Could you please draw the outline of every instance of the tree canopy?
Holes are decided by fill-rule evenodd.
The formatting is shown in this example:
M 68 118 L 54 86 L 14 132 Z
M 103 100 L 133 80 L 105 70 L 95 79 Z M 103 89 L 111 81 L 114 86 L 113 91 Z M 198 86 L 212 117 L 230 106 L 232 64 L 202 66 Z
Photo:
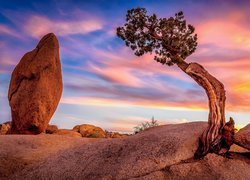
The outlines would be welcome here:
M 222 149 L 226 149 L 227 152 L 232 143 L 231 139 L 233 138 L 233 127 L 228 131 L 224 129 L 225 121 L 225 103 L 226 97 L 224 87 L 222 83 L 208 72 L 204 67 L 197 63 L 192 62 L 190 63 L 185 62 L 185 59 L 190 55 L 195 52 L 197 45 L 197 34 L 195 34 L 195 28 L 191 25 L 186 23 L 183 12 L 176 13 L 174 17 L 166 18 L 159 18 L 154 14 L 151 16 L 147 15 L 146 9 L 142 8 L 138 8 L 134 9 L 128 10 L 126 17 L 126 23 L 121 27 L 117 27 L 117 34 L 121 39 L 125 41 L 126 45 L 132 49 L 138 57 L 146 53 L 153 53 L 155 57 L 153 59 L 162 64 L 170 66 L 176 64 L 184 72 L 188 75 L 202 87 L 204 88 L 209 100 L 209 107 L 208 126 L 200 137 L 199 146 L 194 157 L 199 158 L 204 156 L 209 152 L 213 152 L 220 153 Z M 224 138 L 229 135 L 231 138 Z M 229 145 L 225 146 L 225 142 Z
M 147 12 L 145 8 L 137 8 L 135 9 L 128 10 L 126 17 L 126 22 L 123 27 L 117 27 L 117 33 L 118 37 L 125 41 L 126 45 L 135 51 L 135 56 L 141 56 L 146 53 L 154 53 L 155 55 L 154 60 L 161 63 L 171 66 L 177 61 L 176 55 L 184 59 L 190 55 L 196 50 L 197 44 L 197 34 L 194 33 L 195 29 L 191 24 L 187 24 L 182 11 L 176 13 L 174 17 L 166 18 L 159 18 L 154 14 L 151 16 L 147 15 Z

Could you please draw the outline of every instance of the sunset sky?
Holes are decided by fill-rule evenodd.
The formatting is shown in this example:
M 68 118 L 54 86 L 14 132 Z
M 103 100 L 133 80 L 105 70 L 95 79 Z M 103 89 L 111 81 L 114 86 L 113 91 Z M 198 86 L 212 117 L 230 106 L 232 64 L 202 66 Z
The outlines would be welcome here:
M 195 26 L 198 37 L 198 47 L 195 53 L 187 58 L 186 62 L 197 62 L 201 64 L 225 85 L 227 98 L 226 105 L 226 120 L 231 116 L 235 119 L 236 125 L 242 127 L 250 122 L 250 5 L 250 1 L 198 1 L 138 0 L 125 0 L 57 1 L 17 1 L 0 0 L 0 123 L 11 120 L 11 116 L 7 98 L 9 83 L 12 71 L 23 55 L 34 48 L 42 36 L 53 31 L 58 37 L 60 45 L 60 55 L 62 64 L 64 87 L 63 94 L 59 105 L 50 123 L 62 128 L 71 128 L 77 124 L 90 123 L 111 131 L 132 132 L 134 126 L 150 119 L 154 116 L 161 124 L 195 121 L 207 121 L 208 111 L 207 98 L 203 89 L 179 69 L 174 66 L 170 67 L 156 63 L 151 55 L 145 55 L 139 58 L 135 56 L 131 50 L 125 46 L 124 42 L 115 35 L 116 27 L 124 25 L 127 9 L 139 7 L 145 7 L 149 14 L 155 13 L 160 17 L 167 17 L 172 16 L 179 11 L 183 11 L 188 23 Z

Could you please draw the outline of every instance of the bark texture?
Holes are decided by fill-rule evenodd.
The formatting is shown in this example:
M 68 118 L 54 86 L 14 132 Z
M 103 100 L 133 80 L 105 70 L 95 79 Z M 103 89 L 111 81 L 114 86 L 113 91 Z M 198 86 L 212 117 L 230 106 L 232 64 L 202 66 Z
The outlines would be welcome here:
M 209 103 L 209 109 L 208 126 L 206 130 L 205 130 L 200 138 L 199 143 L 199 147 L 195 154 L 195 158 L 199 158 L 204 156 L 210 151 L 214 149 L 220 145 L 222 137 L 222 131 L 225 124 L 225 101 L 226 99 L 224 87 L 222 83 L 206 71 L 200 64 L 196 63 L 187 63 L 182 60 L 178 60 L 177 66 L 180 68 L 187 74 L 195 80 L 198 84 L 204 88 L 208 97 Z

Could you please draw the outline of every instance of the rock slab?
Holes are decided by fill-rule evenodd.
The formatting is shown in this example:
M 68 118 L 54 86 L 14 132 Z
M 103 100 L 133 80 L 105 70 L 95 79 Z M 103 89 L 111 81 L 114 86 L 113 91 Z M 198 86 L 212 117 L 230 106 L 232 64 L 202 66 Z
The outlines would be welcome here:
M 240 131 L 236 133 L 234 139 L 234 143 L 247 149 L 250 150 L 250 124 L 249 124 L 243 128 L 239 130 Z
M 244 155 L 236 155 L 231 159 L 222 157 L 215 154 L 207 154 L 202 160 L 198 161 L 188 162 L 182 163 L 178 163 L 175 165 L 170 166 L 167 171 L 161 171 L 165 173 L 165 178 L 161 178 L 164 179 L 171 179 L 186 180 L 205 179 L 210 180 L 215 179 L 226 180 L 245 179 L 249 179 L 250 165 L 250 160 Z
M 226 158 L 213 154 L 208 154 L 203 160 L 194 160 L 193 157 L 198 145 L 198 138 L 208 125 L 204 122 L 190 123 L 160 126 L 148 129 L 135 135 L 117 139 L 103 138 L 75 138 L 58 135 L 50 135 L 46 134 L 36 135 L 28 135 L 24 136 L 20 135 L 12 136 L 8 135 L 0 136 L 0 179 L 6 180 L 25 179 L 77 179 L 86 179 L 90 180 L 103 179 L 160 180 L 172 179 L 189 180 L 197 179 L 208 180 L 212 179 L 231 180 L 249 179 L 250 165 L 249 153 L 240 154 L 236 153 L 232 155 L 232 159 Z
M 59 54 L 59 44 L 56 36 L 52 33 L 51 33 L 44 36 L 37 45 L 35 49 L 25 54 L 15 68 L 12 74 L 9 89 L 8 96 L 10 107 L 11 107 L 12 121 L 11 134 L 38 134 L 45 131 L 50 120 L 56 109 L 61 97 L 63 87 L 62 82 L 61 64 Z
M 138 134 L 124 138 L 112 139 L 98 139 L 99 141 L 89 144 L 80 144 L 76 147 L 68 149 L 47 158 L 31 167 L 15 173 L 14 176 L 8 179 L 14 179 L 18 177 L 36 179 L 45 179 L 49 177 L 51 179 L 87 179 L 91 180 L 98 179 L 128 179 L 142 177 L 148 174 L 155 172 L 154 179 L 160 178 L 162 174 L 161 172 L 157 173 L 157 171 L 161 171 L 167 167 L 187 159 L 192 158 L 198 146 L 198 139 L 207 126 L 207 123 L 203 122 L 195 122 L 197 123 L 192 123 L 161 126 L 150 128 Z M 83 138 L 74 138 L 78 140 Z M 92 140 L 97 138 L 88 138 Z

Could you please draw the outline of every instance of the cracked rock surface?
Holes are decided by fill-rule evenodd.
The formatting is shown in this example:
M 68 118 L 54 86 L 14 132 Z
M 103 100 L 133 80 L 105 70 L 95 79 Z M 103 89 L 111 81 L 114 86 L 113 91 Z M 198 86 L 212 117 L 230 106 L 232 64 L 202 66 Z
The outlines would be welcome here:
M 62 92 L 62 79 L 61 66 L 59 54 L 59 45 L 56 36 L 52 33 L 51 33 L 44 36 L 37 45 L 35 49 L 25 54 L 15 68 L 12 74 L 10 83 L 8 96 L 12 117 L 12 124 L 11 133 L 18 134 L 38 134 L 45 131 L 48 124 L 58 105 Z

